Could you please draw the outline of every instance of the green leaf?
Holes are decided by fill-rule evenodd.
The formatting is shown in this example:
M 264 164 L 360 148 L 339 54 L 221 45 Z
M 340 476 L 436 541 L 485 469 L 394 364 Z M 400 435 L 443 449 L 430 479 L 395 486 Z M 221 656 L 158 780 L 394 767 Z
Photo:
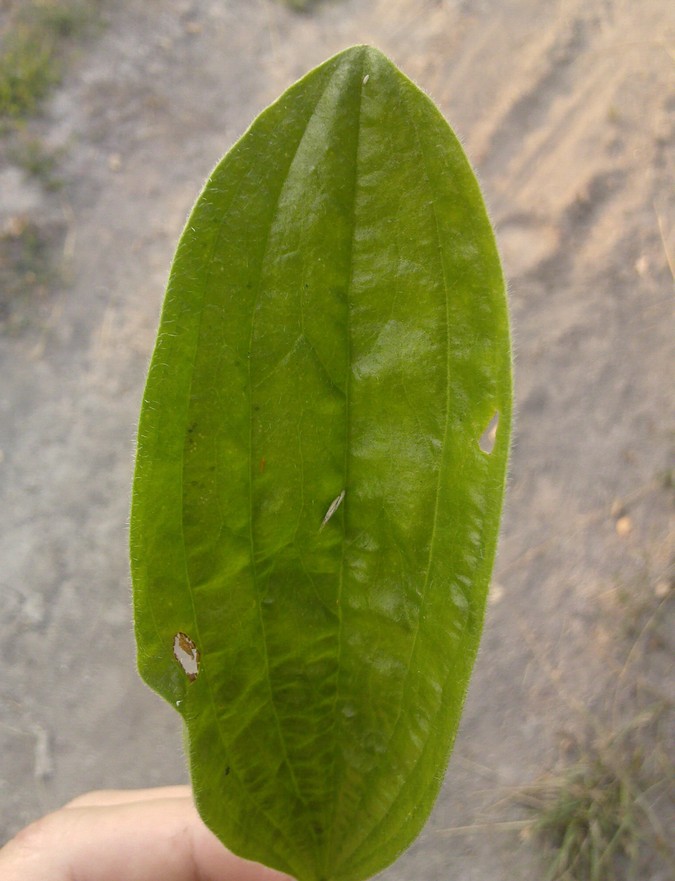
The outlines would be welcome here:
M 499 523 L 509 439 L 511 400 L 508 324 L 503 281 L 492 233 L 476 181 L 458 142 L 434 105 L 377 50 L 359 45 L 311 71 L 260 116 L 212 173 L 188 221 L 173 265 L 141 413 L 131 527 L 132 563 L 139 665 L 143 678 L 182 713 L 187 728 L 191 772 L 198 808 L 207 825 L 237 854 L 275 866 L 304 881 L 365 879 L 391 862 L 417 835 L 440 788 L 477 649 Z M 495 413 L 500 418 L 492 453 L 480 449 L 481 436 Z

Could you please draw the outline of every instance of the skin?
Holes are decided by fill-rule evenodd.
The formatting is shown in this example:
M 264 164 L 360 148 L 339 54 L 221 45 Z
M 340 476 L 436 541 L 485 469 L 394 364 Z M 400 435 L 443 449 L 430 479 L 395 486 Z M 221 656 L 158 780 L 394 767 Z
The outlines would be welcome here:
M 203 824 L 193 804 L 190 788 L 185 785 L 154 789 L 127 791 L 99 791 L 80 796 L 59 810 L 40 819 L 20 832 L 0 850 L 0 878 L 4 881 L 160 881 L 290 881 L 286 875 L 232 855 Z

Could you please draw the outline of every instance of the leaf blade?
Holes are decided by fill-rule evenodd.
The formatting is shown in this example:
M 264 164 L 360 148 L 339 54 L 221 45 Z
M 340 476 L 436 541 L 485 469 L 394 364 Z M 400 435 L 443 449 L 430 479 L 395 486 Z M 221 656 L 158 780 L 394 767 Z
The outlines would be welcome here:
M 193 782 L 202 816 L 233 850 L 305 878 L 363 878 L 383 867 L 416 835 L 432 804 L 453 738 L 477 644 L 496 537 L 507 452 L 510 397 L 508 329 L 501 271 L 481 197 L 461 149 L 433 105 L 380 54 L 366 47 L 354 47 L 312 72 L 263 114 L 213 174 L 193 212 L 174 263 L 141 421 L 132 521 L 132 555 L 140 670 L 150 685 L 180 707 L 190 733 Z M 200 675 L 188 686 L 166 653 L 166 642 L 172 629 L 193 635 L 202 656 Z M 502 415 L 495 448 L 488 458 L 475 443 L 495 407 Z M 452 585 L 434 554 L 452 563 Z M 428 738 L 440 715 L 443 737 Z M 457 473 L 472 476 L 458 492 Z

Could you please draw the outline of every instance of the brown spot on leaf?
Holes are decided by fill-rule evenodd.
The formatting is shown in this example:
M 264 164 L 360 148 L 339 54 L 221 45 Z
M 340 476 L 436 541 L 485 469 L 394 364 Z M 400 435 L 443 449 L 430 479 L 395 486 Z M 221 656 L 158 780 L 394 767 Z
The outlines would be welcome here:
M 200 653 L 194 641 L 186 634 L 182 632 L 178 632 L 174 637 L 173 648 L 173 652 L 174 656 L 187 676 L 190 682 L 194 682 L 199 673 L 200 663 Z

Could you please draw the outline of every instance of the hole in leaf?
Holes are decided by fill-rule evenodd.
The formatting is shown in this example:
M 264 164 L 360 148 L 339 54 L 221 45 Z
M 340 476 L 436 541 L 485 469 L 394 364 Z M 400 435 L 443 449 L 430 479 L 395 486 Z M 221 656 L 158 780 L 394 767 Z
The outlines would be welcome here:
M 174 636 L 173 649 L 174 656 L 191 682 L 195 681 L 199 673 L 200 661 L 200 653 L 192 639 L 183 632 L 179 632 Z
M 491 454 L 494 448 L 499 422 L 499 412 L 496 411 L 479 439 L 479 446 L 482 451 L 487 454 Z

